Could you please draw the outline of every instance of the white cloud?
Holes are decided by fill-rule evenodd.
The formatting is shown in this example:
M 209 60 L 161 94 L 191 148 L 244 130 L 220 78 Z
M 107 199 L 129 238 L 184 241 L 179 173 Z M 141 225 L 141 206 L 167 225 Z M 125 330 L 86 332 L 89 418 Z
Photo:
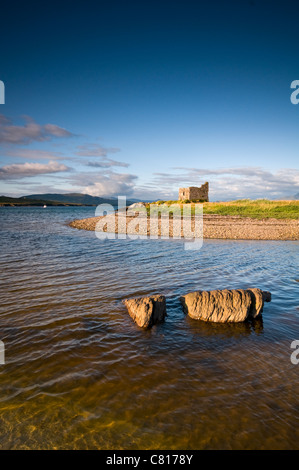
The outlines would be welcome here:
M 100 161 L 93 162 L 91 161 L 86 164 L 91 167 L 98 168 L 108 168 L 117 166 L 120 167 L 128 167 L 129 165 L 128 163 L 116 161 L 108 158 L 104 158 Z
M 107 156 L 110 153 L 115 153 L 121 150 L 117 148 L 105 148 L 98 144 L 94 143 L 88 143 L 90 144 L 81 145 L 77 146 L 77 151 L 75 152 L 77 156 L 84 157 L 98 157 L 97 161 L 88 161 L 87 166 L 98 168 L 109 168 L 117 166 L 120 167 L 128 167 L 129 163 L 117 161 L 112 159 Z
M 137 177 L 136 175 L 125 173 L 117 173 L 112 170 L 104 170 L 100 172 L 82 172 L 73 174 L 65 180 L 76 189 L 74 190 L 96 196 L 109 196 L 128 195 L 133 193 L 135 184 Z
M 13 164 L 0 167 L 0 180 L 10 180 L 34 176 L 44 174 L 48 174 L 66 171 L 70 171 L 70 168 L 62 164 L 60 164 L 55 161 L 51 161 L 47 164 L 35 163 L 31 163 L 27 162 L 23 164 Z
M 11 157 L 30 159 L 37 160 L 35 159 L 50 160 L 56 160 L 64 158 L 60 153 L 56 152 L 47 151 L 34 149 L 17 149 L 13 149 L 5 152 L 5 155 Z
M 186 186 L 199 186 L 207 180 L 210 184 L 210 198 L 214 200 L 241 198 L 281 198 L 293 196 L 299 189 L 299 170 L 295 169 L 281 169 L 275 172 L 272 172 L 259 167 L 242 167 L 209 169 L 180 167 L 173 170 L 183 170 L 178 173 L 154 173 L 154 177 L 149 184 L 150 186 L 163 188 L 164 192 L 168 190 L 170 197 L 177 196 L 178 188 Z
M 120 149 L 116 148 L 106 148 L 99 145 L 97 144 L 91 143 L 89 144 L 81 145 L 77 146 L 77 150 L 76 154 L 80 156 L 95 157 L 105 157 L 109 154 L 111 153 L 115 153 L 120 151 Z
M 47 141 L 55 137 L 71 137 L 73 134 L 65 129 L 53 124 L 39 125 L 31 118 L 25 115 L 25 124 L 21 126 L 14 125 L 6 116 L 0 115 L 0 144 L 27 144 L 38 141 Z

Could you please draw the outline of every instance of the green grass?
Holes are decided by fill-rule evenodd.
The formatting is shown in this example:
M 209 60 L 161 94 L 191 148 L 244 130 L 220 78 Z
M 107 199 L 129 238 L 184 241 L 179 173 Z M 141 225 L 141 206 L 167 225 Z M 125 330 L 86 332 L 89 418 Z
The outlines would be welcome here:
M 283 201 L 274 200 L 260 199 L 256 200 L 245 199 L 241 200 L 238 200 L 226 202 L 208 202 L 203 203 L 203 210 L 204 214 L 213 214 L 233 216 L 249 217 L 259 219 L 267 218 L 286 219 L 299 219 L 299 200 L 281 200 Z M 180 204 L 182 211 L 183 204 L 190 202 L 174 201 L 159 201 L 154 204 L 160 205 L 165 204 L 168 206 L 172 204 Z M 147 204 L 147 210 L 149 215 L 150 208 L 150 204 Z M 192 204 L 192 212 L 194 215 L 194 204 Z

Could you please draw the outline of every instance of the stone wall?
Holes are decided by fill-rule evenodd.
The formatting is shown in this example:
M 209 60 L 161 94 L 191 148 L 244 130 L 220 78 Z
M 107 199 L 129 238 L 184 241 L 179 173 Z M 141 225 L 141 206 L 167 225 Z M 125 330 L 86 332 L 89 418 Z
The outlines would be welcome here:
M 179 200 L 194 200 L 207 201 L 207 203 L 209 199 L 208 197 L 209 187 L 209 183 L 207 182 L 200 187 L 195 187 L 179 188 Z

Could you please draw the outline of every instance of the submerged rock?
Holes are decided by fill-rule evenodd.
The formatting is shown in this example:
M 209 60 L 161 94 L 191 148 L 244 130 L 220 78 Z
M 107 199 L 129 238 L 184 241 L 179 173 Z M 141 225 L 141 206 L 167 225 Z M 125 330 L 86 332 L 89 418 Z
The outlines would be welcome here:
M 163 322 L 165 318 L 166 314 L 166 301 L 165 296 L 161 295 L 152 295 L 154 296 L 125 299 L 123 302 L 127 308 L 128 312 L 136 324 L 140 327 L 145 328 L 149 328 L 155 324 Z
M 191 318 L 214 322 L 242 322 L 250 318 L 256 318 L 261 314 L 263 307 L 265 301 L 269 302 L 271 299 L 271 294 L 256 288 L 248 289 L 201 291 L 190 293 L 181 297 L 181 302 L 185 311 Z

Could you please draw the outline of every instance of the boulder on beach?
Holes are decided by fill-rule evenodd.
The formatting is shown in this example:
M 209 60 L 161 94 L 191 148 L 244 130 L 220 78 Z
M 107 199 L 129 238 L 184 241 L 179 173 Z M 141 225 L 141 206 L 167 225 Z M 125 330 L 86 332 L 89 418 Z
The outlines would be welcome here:
M 270 292 L 265 292 L 257 288 L 228 290 L 201 291 L 193 292 L 181 297 L 181 302 L 185 312 L 192 318 L 207 321 L 224 323 L 227 322 L 242 322 L 251 318 L 257 318 L 261 313 L 265 302 L 271 301 L 271 296 Z
M 128 206 L 127 209 L 128 210 L 137 210 L 141 208 L 146 208 L 145 203 L 141 202 L 137 202 L 139 203 L 134 203 Z
M 155 295 L 147 297 L 140 297 L 136 298 L 126 299 L 123 302 L 127 308 L 128 312 L 136 324 L 140 327 L 145 328 L 149 328 L 155 324 L 163 322 L 165 318 L 166 314 L 166 301 L 165 296 L 161 295 Z
M 127 207 L 127 215 L 134 216 L 138 215 L 140 212 L 145 214 L 146 216 L 146 207 L 144 203 L 142 202 L 137 202 L 139 203 L 134 203 Z

